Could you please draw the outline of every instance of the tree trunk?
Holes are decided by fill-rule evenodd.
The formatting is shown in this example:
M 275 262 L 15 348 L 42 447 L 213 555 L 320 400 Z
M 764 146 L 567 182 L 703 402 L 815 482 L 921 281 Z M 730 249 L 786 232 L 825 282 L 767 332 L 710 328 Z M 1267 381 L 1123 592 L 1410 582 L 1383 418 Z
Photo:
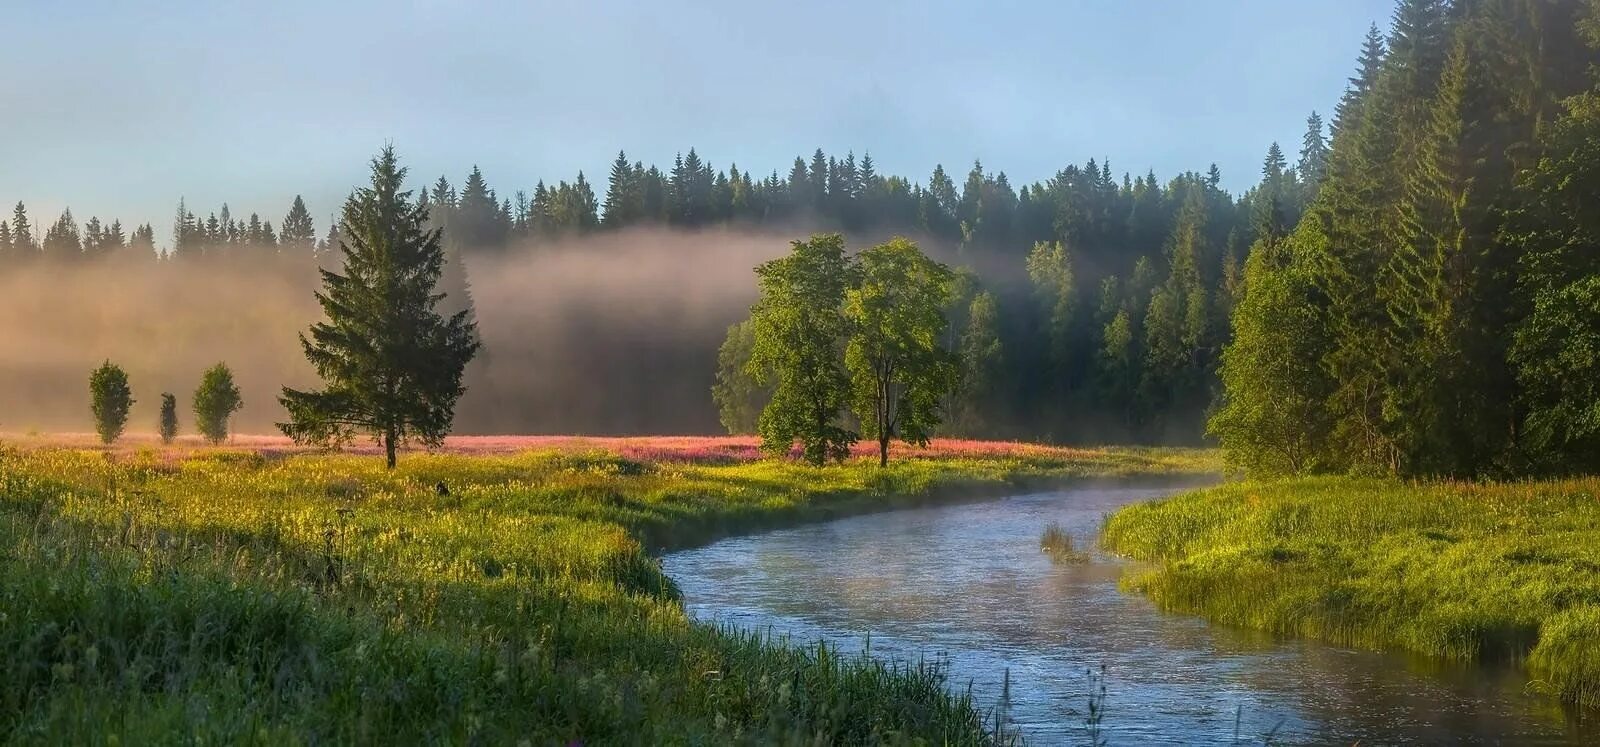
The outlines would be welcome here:
M 384 433 L 384 442 L 387 461 L 387 469 L 393 469 L 396 465 L 396 435 L 391 428 Z
M 880 433 L 878 439 L 880 455 L 880 468 L 887 468 L 888 460 L 888 454 L 890 438 L 887 429 L 880 429 Z

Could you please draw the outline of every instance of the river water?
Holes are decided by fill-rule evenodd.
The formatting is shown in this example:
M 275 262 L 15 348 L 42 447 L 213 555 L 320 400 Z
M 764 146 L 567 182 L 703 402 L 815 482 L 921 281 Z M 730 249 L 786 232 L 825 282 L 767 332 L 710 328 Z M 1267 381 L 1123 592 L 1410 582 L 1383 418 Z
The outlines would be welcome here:
M 1600 744 L 1596 714 L 1573 714 L 1531 691 L 1525 676 L 1510 668 L 1440 664 L 1405 655 L 1363 651 L 1215 626 L 1196 618 L 1160 612 L 1144 598 L 1118 591 L 1117 580 L 1129 564 L 1096 551 L 1085 565 L 1055 565 L 1039 549 L 1039 535 L 1051 521 L 1063 525 L 1081 548 L 1091 547 L 1104 515 L 1123 505 L 1171 493 L 1177 485 L 1097 483 L 985 502 L 880 513 L 728 540 L 664 556 L 662 565 L 682 590 L 686 608 L 697 619 L 764 631 L 799 642 L 827 639 L 848 651 L 864 651 L 900 661 L 946 661 L 953 689 L 971 686 L 980 705 L 996 707 L 1010 678 L 1004 720 L 1030 744 L 1087 743 L 1085 719 L 1090 696 L 1104 686 L 1102 735 L 1113 744 L 1263 743 L 1368 744 Z

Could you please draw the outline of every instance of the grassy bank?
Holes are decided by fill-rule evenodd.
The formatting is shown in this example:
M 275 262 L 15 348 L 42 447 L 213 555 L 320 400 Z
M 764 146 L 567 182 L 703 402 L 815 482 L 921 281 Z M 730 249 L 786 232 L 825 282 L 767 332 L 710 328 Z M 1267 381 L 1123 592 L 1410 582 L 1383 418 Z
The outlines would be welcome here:
M 1367 647 L 1399 648 L 1450 659 L 1508 658 L 1524 663 L 1543 688 L 1567 702 L 1600 707 L 1600 479 L 1489 485 L 1461 484 L 1410 485 L 1372 480 L 1317 478 L 1265 484 L 1231 484 L 1125 509 L 1108 519 L 1102 537 L 1104 547 L 1157 564 L 1127 581 L 1169 610 L 1199 614 L 1219 622 Z
M 1212 457 L 1181 452 L 953 448 L 919 454 L 882 472 L 862 461 L 825 469 L 664 451 L 650 461 L 577 446 L 526 453 L 415 455 L 389 473 L 374 458 L 194 448 L 89 450 L 35 447 L 0 451 L 0 741 L 25 743 L 516 743 L 898 742 L 980 743 L 986 739 L 979 707 L 944 690 L 943 673 L 931 667 L 889 667 L 826 649 L 796 649 L 690 622 L 649 550 L 691 544 L 734 532 L 983 491 L 1014 482 L 1211 469 Z

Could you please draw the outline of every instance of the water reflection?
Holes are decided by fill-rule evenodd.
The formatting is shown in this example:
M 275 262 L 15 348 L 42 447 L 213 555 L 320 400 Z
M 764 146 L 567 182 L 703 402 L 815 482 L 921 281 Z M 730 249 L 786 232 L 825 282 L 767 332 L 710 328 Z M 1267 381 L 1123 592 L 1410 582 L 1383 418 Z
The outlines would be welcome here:
M 1008 669 L 1011 680 L 1010 721 L 1034 744 L 1082 742 L 1085 707 L 1095 684 L 1089 672 L 1104 666 L 1108 713 L 1103 727 L 1115 744 L 1185 744 L 1226 742 L 1236 735 L 1255 744 L 1270 733 L 1280 741 L 1321 743 L 1600 744 L 1600 723 L 1567 713 L 1528 691 L 1526 678 L 1514 670 L 1440 665 L 1402 655 L 1359 651 L 1213 626 L 1194 618 L 1159 613 L 1144 599 L 1117 590 L 1124 563 L 1096 552 L 1086 565 L 1054 565 L 1038 550 L 1038 534 L 1053 520 L 1069 531 L 1079 547 L 1090 547 L 1104 514 L 1125 503 L 1152 498 L 1176 488 L 1145 485 L 1092 485 L 983 503 L 885 513 L 735 539 L 665 557 L 664 566 L 683 591 L 687 608 L 693 616 L 806 640 L 827 639 L 859 652 L 869 633 L 874 654 L 903 659 L 948 657 L 956 687 L 971 682 L 982 703 L 997 703 Z

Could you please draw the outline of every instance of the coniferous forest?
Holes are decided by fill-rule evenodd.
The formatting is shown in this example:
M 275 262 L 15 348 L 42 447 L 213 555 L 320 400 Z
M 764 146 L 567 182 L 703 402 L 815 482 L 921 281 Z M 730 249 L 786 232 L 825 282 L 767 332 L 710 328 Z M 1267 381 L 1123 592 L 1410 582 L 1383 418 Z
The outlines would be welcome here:
M 1257 473 L 1351 471 L 1424 475 L 1508 474 L 1590 468 L 1600 450 L 1593 341 L 1600 341 L 1592 209 L 1600 190 L 1600 101 L 1593 69 L 1600 31 L 1585 0 L 1403 0 L 1386 34 L 1375 27 L 1357 50 L 1354 72 L 1327 120 L 1311 112 L 1304 130 L 1266 148 L 1258 185 L 1236 196 L 1223 190 L 1217 167 L 1164 176 L 1118 172 L 1110 159 L 1065 165 L 1041 183 L 1013 184 L 1005 172 L 975 161 L 964 173 L 937 165 L 924 177 L 880 173 L 870 154 L 813 152 L 779 168 L 720 167 L 692 147 L 663 168 L 616 154 L 602 185 L 585 176 L 499 192 L 476 166 L 456 185 L 445 175 L 416 193 L 447 244 L 446 306 L 473 311 L 473 267 L 516 257 L 537 273 L 542 252 L 619 238 L 646 252 L 718 231 L 788 239 L 816 231 L 841 231 L 855 250 L 895 234 L 909 237 L 959 271 L 944 342 L 962 360 L 962 384 L 945 405 L 945 433 L 1072 442 L 1222 443 L 1238 467 Z M 716 324 L 672 337 L 670 354 L 631 331 L 596 323 L 595 340 L 615 339 L 606 358 L 568 362 L 611 384 L 592 406 L 548 417 L 496 402 L 501 419 L 476 418 L 471 403 L 496 389 L 484 371 L 508 365 L 492 340 L 469 372 L 461 430 L 682 431 L 751 430 L 762 392 L 734 376 L 750 339 L 736 304 Z M 260 270 L 265 262 L 309 286 L 339 240 L 295 197 L 280 221 L 177 205 L 172 235 L 161 241 L 149 225 L 30 216 L 22 202 L 0 226 L 1 268 L 119 263 Z M 717 257 L 742 272 L 766 257 Z

